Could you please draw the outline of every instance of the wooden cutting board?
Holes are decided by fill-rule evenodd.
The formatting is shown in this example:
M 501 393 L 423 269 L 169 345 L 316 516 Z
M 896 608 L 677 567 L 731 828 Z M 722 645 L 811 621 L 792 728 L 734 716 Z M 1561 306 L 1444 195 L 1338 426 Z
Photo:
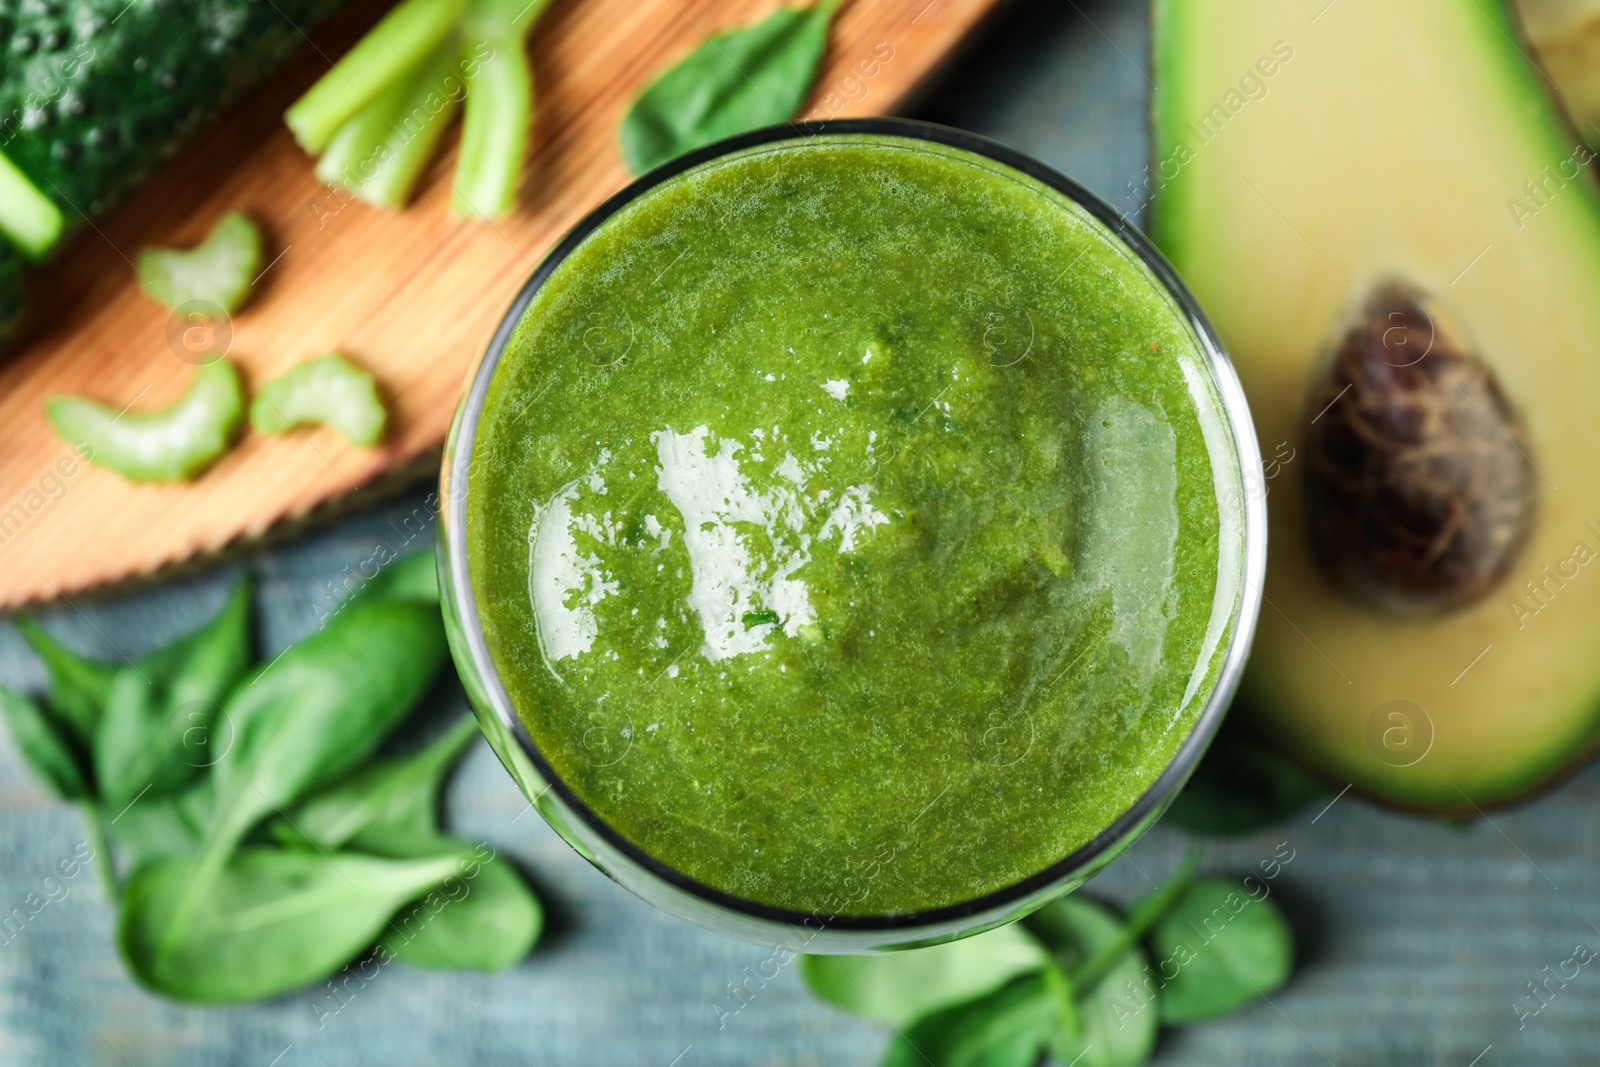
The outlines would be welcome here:
M 385 214 L 323 186 L 279 119 L 282 112 L 388 5 L 357 0 L 266 87 L 242 103 L 120 209 L 79 233 L 70 248 L 31 279 L 30 318 L 0 376 L 0 609 L 146 575 L 331 510 L 331 505 L 431 475 L 468 367 L 517 289 L 546 250 L 582 215 L 629 180 L 616 147 L 619 120 L 639 90 L 662 69 L 715 33 L 769 14 L 780 0 L 557 0 L 539 27 L 531 50 L 538 84 L 535 131 L 518 211 L 496 223 L 458 220 L 448 210 L 456 134 L 406 212 Z M 244 210 L 264 226 L 271 260 L 250 305 L 234 316 L 229 354 L 256 385 L 305 359 L 337 348 L 374 370 L 391 404 L 392 432 L 380 449 L 358 449 L 322 427 L 274 438 L 247 432 L 236 449 L 193 483 L 179 486 L 136 486 L 107 471 L 80 464 L 44 421 L 43 404 L 52 394 L 75 393 L 137 408 L 163 405 L 183 391 L 193 371 L 169 341 L 169 313 L 140 293 L 130 261 L 143 246 L 194 244 L 226 210 Z M 998 0 L 850 0 L 835 21 L 825 66 L 803 115 L 809 118 L 878 114 L 894 109 L 969 33 Z

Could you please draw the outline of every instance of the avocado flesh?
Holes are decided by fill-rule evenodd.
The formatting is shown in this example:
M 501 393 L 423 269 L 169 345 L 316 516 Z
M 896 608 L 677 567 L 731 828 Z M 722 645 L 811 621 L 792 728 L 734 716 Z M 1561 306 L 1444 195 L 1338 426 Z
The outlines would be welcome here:
M 1266 456 L 1302 448 L 1314 412 L 1307 401 L 1352 306 L 1385 279 L 1401 279 L 1434 295 L 1495 376 L 1523 422 L 1540 494 L 1530 536 L 1504 580 L 1471 605 L 1441 616 L 1409 618 L 1364 605 L 1335 588 L 1312 558 L 1303 492 L 1306 456 L 1268 468 L 1269 566 L 1261 621 L 1241 693 L 1242 706 L 1279 745 L 1329 779 L 1401 805 L 1455 812 L 1514 798 L 1547 781 L 1592 745 L 1600 728 L 1600 450 L 1594 446 L 1600 386 L 1600 203 L 1588 173 L 1561 181 L 1578 141 L 1565 128 L 1502 5 L 1486 0 L 1394 4 L 1391 0 L 1156 0 L 1152 233 L 1212 318 L 1243 380 Z M 1397 699 L 1419 706 L 1433 725 L 1432 747 L 1414 764 L 1370 741 L 1397 719 L 1369 728 L 1380 708 Z M 1257 67 L 1277 44 L 1288 60 Z M 1530 580 L 1545 586 L 1539 601 L 1526 594 Z M 1537 200 L 1523 184 L 1546 184 Z

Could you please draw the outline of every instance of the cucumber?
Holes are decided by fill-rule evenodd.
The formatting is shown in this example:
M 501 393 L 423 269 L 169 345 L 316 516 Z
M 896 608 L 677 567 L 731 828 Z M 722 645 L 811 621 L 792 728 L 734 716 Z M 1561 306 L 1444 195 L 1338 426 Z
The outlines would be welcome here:
M 102 213 L 126 195 L 210 121 L 223 106 L 271 72 L 304 40 L 303 32 L 341 6 L 341 0 L 61 0 L 0 0 L 0 42 L 7 50 L 0 72 L 0 150 L 71 219 Z
M 226 104 L 270 74 L 305 40 L 304 32 L 342 6 L 344 0 L 51 0 L 0 0 L 0 154 L 27 183 L 0 182 L 0 229 L 37 259 L 81 221 L 109 210 L 205 127 Z M 0 254 L 0 345 L 22 304 L 22 258 L 9 243 Z M 37 192 L 58 207 L 65 225 L 39 239 Z M 4 223 L 21 218 L 35 222 L 28 236 Z

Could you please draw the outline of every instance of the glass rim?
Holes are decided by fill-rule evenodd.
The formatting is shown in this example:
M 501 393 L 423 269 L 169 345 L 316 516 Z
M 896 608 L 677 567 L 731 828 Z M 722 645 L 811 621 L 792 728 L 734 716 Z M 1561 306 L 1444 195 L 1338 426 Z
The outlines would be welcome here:
M 966 151 L 1006 166 L 1064 196 L 1103 225 L 1148 268 L 1175 303 L 1195 335 L 1215 387 L 1236 458 L 1243 511 L 1240 592 L 1233 616 L 1233 627 L 1214 687 L 1190 732 L 1166 766 L 1127 809 L 1078 848 L 1030 876 L 965 901 L 920 910 L 872 915 L 829 914 L 825 925 L 839 931 L 887 933 L 942 926 L 1003 912 L 1113 856 L 1120 842 L 1166 804 L 1188 778 L 1215 735 L 1236 690 L 1259 618 L 1266 559 L 1267 522 L 1264 500 L 1249 491 L 1248 457 L 1260 457 L 1259 445 L 1242 386 L 1210 322 L 1176 272 L 1145 235 L 1096 194 L 1068 176 L 1024 154 L 978 134 L 900 117 L 789 122 L 732 137 L 684 154 L 638 178 L 591 210 L 547 252 L 511 301 L 474 368 L 446 450 L 446 520 L 459 535 L 445 539 L 445 560 L 464 639 L 495 715 L 563 806 L 588 829 L 652 876 L 711 905 L 763 922 L 797 926 L 820 918 L 820 912 L 782 908 L 726 892 L 683 873 L 632 842 L 577 795 L 547 761 L 512 706 L 485 639 L 466 556 L 466 503 L 477 431 L 489 385 L 523 314 L 544 283 L 575 249 L 621 209 L 662 184 L 714 160 L 752 148 L 826 135 L 865 134 L 927 142 Z

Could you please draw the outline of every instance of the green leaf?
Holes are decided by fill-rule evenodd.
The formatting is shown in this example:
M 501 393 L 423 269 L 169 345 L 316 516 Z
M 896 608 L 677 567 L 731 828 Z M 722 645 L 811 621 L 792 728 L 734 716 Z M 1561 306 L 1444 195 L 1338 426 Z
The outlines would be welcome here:
M 882 1061 L 883 1067 L 1014 1067 L 1034 1067 L 1061 1021 L 1059 1003 L 1044 974 L 1036 972 L 1015 978 L 1002 987 L 980 997 L 926 1015 L 892 1041 Z
M 338 606 L 336 613 L 348 610 L 360 604 L 386 600 L 413 602 L 420 604 L 437 606 L 439 602 L 438 572 L 435 553 L 431 547 L 408 554 L 389 563 L 360 585 Z
M 73 800 L 88 796 L 91 791 L 85 771 L 64 728 L 33 700 L 0 685 L 0 714 L 12 739 L 25 761 L 48 791 L 57 798 Z
M 248 666 L 251 652 L 250 628 L 251 588 L 248 578 L 241 577 L 216 617 L 199 630 L 115 674 L 94 748 L 95 768 L 103 799 L 115 811 L 142 795 L 147 799 L 159 798 L 180 788 L 218 758 L 214 753 L 229 742 L 231 730 L 226 722 L 213 729 L 213 720 L 225 696 Z
M 1057 963 L 1069 974 L 1078 997 L 1085 996 L 1122 961 L 1126 952 L 1182 897 L 1192 882 L 1200 858 L 1198 849 L 1191 849 L 1162 885 L 1133 904 L 1115 939 L 1097 945 L 1088 957 L 1079 956 L 1085 943 L 1075 909 L 1049 906 L 1023 920 L 1023 924 L 1057 952 Z
M 147 790 L 156 798 L 181 787 L 194 774 L 194 768 L 176 759 L 168 738 L 170 709 L 159 686 L 140 673 L 140 668 L 130 665 L 117 672 L 94 748 L 95 771 L 108 807 L 115 812 Z
M 137 269 L 142 287 L 149 296 L 174 310 L 192 302 L 202 302 L 220 309 L 225 314 L 231 314 L 247 301 L 253 282 L 261 270 L 262 236 L 259 228 L 249 217 L 237 212 L 229 212 L 220 218 L 204 241 L 191 249 L 147 248 L 138 253 Z
M 475 718 L 467 714 L 430 745 L 406 759 L 373 761 L 329 788 L 315 794 L 273 824 L 274 835 L 287 844 L 308 843 L 325 850 L 349 846 L 390 856 L 416 856 L 417 843 L 430 844 L 438 833 L 437 812 L 439 790 L 445 776 L 472 740 L 480 736 Z
M 113 812 L 105 827 L 106 833 L 115 846 L 124 871 L 133 872 L 163 860 L 196 855 L 202 850 L 214 800 L 214 786 L 207 775 L 182 792 L 154 799 L 147 796 L 118 812 Z
M 211 834 L 221 840 L 236 840 L 263 814 L 296 801 L 310 790 L 360 763 L 425 693 L 443 660 L 445 649 L 441 617 L 431 606 L 400 601 L 382 600 L 359 605 L 335 617 L 328 627 L 297 644 L 241 683 L 223 707 L 235 730 L 235 743 L 216 765 L 217 809 Z
M 274 833 L 287 844 L 329 849 L 349 846 L 389 857 L 414 858 L 443 854 L 469 857 L 459 876 L 399 912 L 384 939 L 384 947 L 403 962 L 422 968 L 497 971 L 513 965 L 528 954 L 542 929 L 542 909 L 531 890 L 510 862 L 472 859 L 472 845 L 438 832 L 437 811 L 439 790 L 445 774 L 479 732 L 474 718 L 467 715 L 425 749 L 404 760 L 375 762 L 364 767 L 273 824 Z
M 321 357 L 300 363 L 286 373 L 261 387 L 251 405 L 250 418 L 253 427 L 261 433 L 277 434 L 305 424 L 324 424 L 334 429 L 355 445 L 372 446 L 381 439 L 388 418 L 373 375 L 338 353 L 330 353 Z
M 115 903 L 119 895 L 115 874 L 105 831 L 104 821 L 101 809 L 93 799 L 86 797 L 77 801 L 86 839 L 85 843 L 91 851 L 89 858 L 97 884 L 105 901 Z
M 1062 945 L 1071 944 L 1071 952 L 1058 952 L 1058 958 L 1074 956 L 1088 961 L 1109 947 L 1123 946 L 1113 965 L 1091 989 L 1073 982 L 1079 1028 L 1060 1027 L 1050 1040 L 1051 1057 L 1060 1063 L 1086 1067 L 1135 1067 L 1146 1062 L 1153 1052 L 1161 1018 L 1154 982 L 1146 972 L 1146 957 L 1136 944 L 1127 943 L 1125 925 L 1105 908 L 1084 897 L 1073 894 L 1047 907 L 1053 937 Z
M 146 988 L 184 1001 L 236 1002 L 277 996 L 326 977 L 371 944 L 399 906 L 429 886 L 440 883 L 458 869 L 458 857 L 442 856 L 419 860 L 387 860 L 345 852 L 329 856 L 252 847 L 236 854 L 182 921 L 176 921 L 198 873 L 201 857 L 170 860 L 135 873 L 124 893 L 117 931 L 118 947 L 132 975 Z
M 684 153 L 733 135 L 791 120 L 802 105 L 814 81 L 826 44 L 829 24 L 841 0 L 822 0 L 809 9 L 780 8 L 759 23 L 714 36 L 656 79 L 635 102 L 624 119 L 620 132 L 622 155 L 631 172 L 638 176 Z
M 420 968 L 442 970 L 467 969 L 494 972 L 513 966 L 528 955 L 542 930 L 543 914 L 538 899 L 509 861 L 493 856 L 483 861 L 481 845 L 475 858 L 469 858 L 460 871 L 424 897 L 402 908 L 392 919 L 380 945 L 401 962 Z M 414 843 L 420 852 L 433 849 L 459 856 L 463 850 L 471 857 L 471 845 L 446 836 L 431 846 L 421 840 Z
M 384 600 L 357 605 L 336 615 L 325 629 L 294 645 L 238 685 L 221 710 L 234 732 L 234 743 L 215 765 L 216 803 L 205 850 L 194 869 L 194 881 L 182 905 L 173 911 L 173 944 L 184 938 L 187 916 L 209 892 L 211 882 L 246 833 L 267 814 L 279 811 L 360 763 L 428 689 L 446 653 L 440 612 L 430 605 Z
M 18 617 L 16 624 L 22 637 L 44 663 L 48 678 L 46 699 L 52 710 L 69 725 L 79 741 L 86 745 L 92 744 L 118 664 L 91 659 L 72 652 L 31 619 Z
M 243 387 L 237 370 L 226 358 L 198 367 L 186 393 L 165 408 L 136 412 L 75 396 L 55 396 L 46 403 L 46 412 L 53 429 L 64 441 L 86 445 L 94 463 L 136 482 L 177 482 L 192 479 L 222 456 L 231 445 L 244 415 Z
M 1327 794 L 1325 786 L 1299 768 L 1240 734 L 1239 730 L 1223 728 L 1183 791 L 1177 796 L 1163 817 L 1164 824 L 1199 835 L 1228 836 L 1250 833 L 1288 818 L 1311 802 Z
M 479 732 L 475 718 L 469 715 L 424 749 L 406 760 L 373 762 L 324 792 L 314 795 L 287 816 L 272 824 L 274 833 L 287 844 L 328 850 L 348 846 L 390 857 L 415 858 L 443 854 L 469 857 L 460 875 L 400 911 L 382 943 L 398 960 L 421 968 L 496 971 L 513 965 L 528 954 L 542 929 L 542 910 L 535 896 L 511 863 L 473 860 L 471 845 L 438 832 L 437 811 L 439 790 L 445 774 Z
M 841 1009 L 902 1028 L 933 1011 L 992 992 L 1019 975 L 1042 969 L 1049 958 L 1039 944 L 1015 924 L 956 941 L 931 947 L 864 955 L 802 956 L 799 973 L 815 995 Z
M 1282 987 L 1292 971 L 1294 954 L 1292 931 L 1276 906 L 1267 897 L 1256 898 L 1239 883 L 1220 879 L 1202 879 L 1152 928 L 1148 941 L 1158 975 L 1166 982 L 1161 994 L 1163 1022 L 1178 1025 L 1224 1016 Z

